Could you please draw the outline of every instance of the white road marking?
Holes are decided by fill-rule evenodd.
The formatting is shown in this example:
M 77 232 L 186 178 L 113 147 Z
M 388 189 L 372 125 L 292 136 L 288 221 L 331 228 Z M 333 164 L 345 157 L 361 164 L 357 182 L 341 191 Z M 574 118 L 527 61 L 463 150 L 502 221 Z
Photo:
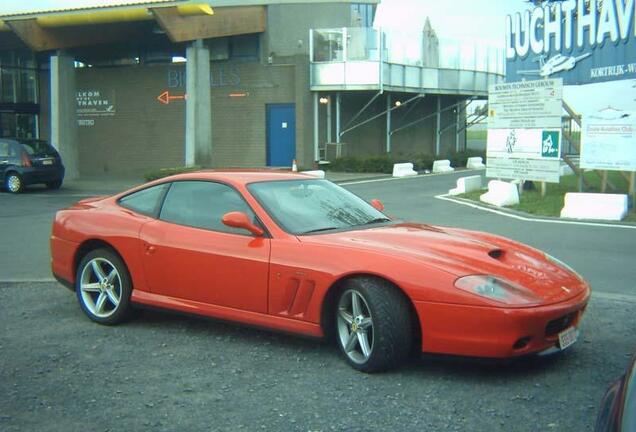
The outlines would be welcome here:
M 380 182 L 399 180 L 416 179 L 421 179 L 426 178 L 432 176 L 439 176 L 456 174 L 461 173 L 468 173 L 480 171 L 484 171 L 481 169 L 474 169 L 468 170 L 455 171 L 451 172 L 436 173 L 420 174 L 415 176 L 403 177 L 388 177 L 376 179 L 338 182 L 339 185 L 350 185 Z
M 41 283 L 56 282 L 56 279 L 52 278 L 9 278 L 7 279 L 0 279 L 0 283 Z
M 447 201 L 484 211 L 524 221 L 537 222 L 541 223 L 564 224 L 573 225 L 590 226 L 610 228 L 629 229 L 636 229 L 636 225 L 626 225 L 607 223 L 586 222 L 580 221 L 565 220 L 547 219 L 528 217 L 486 207 L 475 203 L 471 203 L 450 198 L 448 194 L 434 196 L 437 199 Z

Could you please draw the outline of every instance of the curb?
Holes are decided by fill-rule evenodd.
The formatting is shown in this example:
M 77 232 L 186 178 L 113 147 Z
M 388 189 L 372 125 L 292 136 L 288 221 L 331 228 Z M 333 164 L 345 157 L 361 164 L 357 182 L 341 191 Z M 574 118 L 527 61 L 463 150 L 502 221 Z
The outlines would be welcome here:
M 588 219 L 582 220 L 576 219 L 562 218 L 550 216 L 539 216 L 513 209 L 502 207 L 498 207 L 468 199 L 454 196 L 447 194 L 436 195 L 435 198 L 460 204 L 469 206 L 474 208 L 499 214 L 523 220 L 539 222 L 556 223 L 569 224 L 612 227 L 632 229 L 636 229 L 636 223 L 624 222 L 610 222 L 603 220 L 596 220 Z

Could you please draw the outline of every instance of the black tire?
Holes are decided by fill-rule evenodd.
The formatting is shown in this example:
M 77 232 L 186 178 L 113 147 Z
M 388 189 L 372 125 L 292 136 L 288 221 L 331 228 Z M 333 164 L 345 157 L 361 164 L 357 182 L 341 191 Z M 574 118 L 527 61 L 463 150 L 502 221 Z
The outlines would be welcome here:
M 114 325 L 125 321 L 131 317 L 132 311 L 130 300 L 132 285 L 130 275 L 126 266 L 122 259 L 110 249 L 102 248 L 92 251 L 83 257 L 77 270 L 75 289 L 78 300 L 82 309 L 89 319 L 103 325 Z
M 335 333 L 337 343 L 344 357 L 353 368 L 368 373 L 384 371 L 398 367 L 410 354 L 413 341 L 413 325 L 408 300 L 396 287 L 386 281 L 370 277 L 360 277 L 348 281 L 338 295 L 334 309 Z M 354 297 L 358 297 L 358 315 L 354 315 Z M 347 350 L 347 341 L 351 343 Z M 366 345 L 366 351 L 362 345 Z
M 11 193 L 20 193 L 24 191 L 24 183 L 22 177 L 16 172 L 8 172 L 5 176 L 5 183 L 4 185 L 6 190 Z
M 56 190 L 60 188 L 63 182 L 62 178 L 57 180 L 49 182 L 46 182 L 46 186 L 47 188 L 52 190 Z

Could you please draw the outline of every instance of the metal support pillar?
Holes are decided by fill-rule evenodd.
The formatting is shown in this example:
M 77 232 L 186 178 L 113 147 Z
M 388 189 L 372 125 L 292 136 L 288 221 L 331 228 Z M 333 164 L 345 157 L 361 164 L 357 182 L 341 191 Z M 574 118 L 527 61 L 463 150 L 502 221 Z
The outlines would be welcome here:
M 440 134 L 441 126 L 441 96 L 438 95 L 437 98 L 436 124 L 435 149 L 435 156 L 438 156 L 440 154 L 440 150 L 441 132 Z
M 326 106 L 327 110 L 327 114 L 326 118 L 327 122 L 326 131 L 326 142 L 328 143 L 332 142 L 332 105 L 331 96 L 330 94 L 327 98 L 327 102 Z
M 458 152 L 460 151 L 460 127 L 459 125 L 461 116 L 460 115 L 461 112 L 459 108 L 460 108 L 458 103 L 456 110 L 456 114 L 455 141 L 455 151 Z
M 210 82 L 210 59 L 209 50 L 202 40 L 195 40 L 186 48 L 186 128 L 185 165 L 190 166 L 194 165 L 207 166 L 212 166 L 212 130 Z
M 313 130 L 314 152 L 314 161 L 320 161 L 319 146 L 319 106 L 318 93 L 314 91 L 313 96 Z
M 341 97 L 340 92 L 337 92 L 336 95 L 336 143 L 340 143 L 341 133 Z
M 75 179 L 79 177 L 79 165 L 78 136 L 76 116 L 76 90 L 74 61 L 73 57 L 59 50 L 55 55 L 50 57 L 50 72 L 51 94 L 50 98 L 51 128 L 51 143 L 60 153 L 64 162 L 66 170 L 65 179 Z
M 387 92 L 387 105 L 386 128 L 386 153 L 390 153 L 391 151 L 391 106 L 392 102 L 391 93 Z

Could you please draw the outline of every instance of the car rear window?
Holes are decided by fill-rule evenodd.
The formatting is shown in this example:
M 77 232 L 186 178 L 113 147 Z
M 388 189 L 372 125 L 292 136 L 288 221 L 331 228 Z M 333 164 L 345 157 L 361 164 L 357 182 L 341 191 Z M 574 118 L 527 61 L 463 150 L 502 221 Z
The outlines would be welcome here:
M 165 190 L 169 187 L 170 183 L 165 183 L 159 185 L 143 189 L 121 198 L 118 202 L 121 206 L 148 216 L 157 217 L 159 209 Z
M 34 140 L 32 141 L 22 141 L 21 144 L 23 148 L 30 156 L 37 155 L 54 155 L 58 152 L 49 144 L 45 141 L 38 141 Z

